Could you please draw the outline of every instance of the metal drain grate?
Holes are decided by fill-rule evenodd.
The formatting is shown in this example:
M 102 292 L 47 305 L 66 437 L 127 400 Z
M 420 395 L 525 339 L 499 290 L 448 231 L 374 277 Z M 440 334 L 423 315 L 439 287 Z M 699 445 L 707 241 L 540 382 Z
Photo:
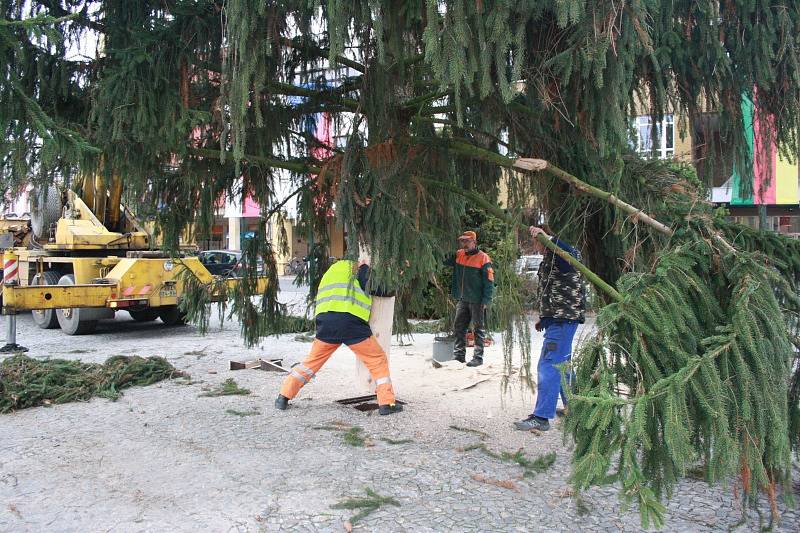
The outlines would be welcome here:
M 352 407 L 357 410 L 364 412 L 372 411 L 378 409 L 377 396 L 375 393 L 370 395 L 361 396 L 337 400 L 336 403 L 348 407 Z M 396 404 L 405 405 L 407 403 L 400 400 L 396 400 Z

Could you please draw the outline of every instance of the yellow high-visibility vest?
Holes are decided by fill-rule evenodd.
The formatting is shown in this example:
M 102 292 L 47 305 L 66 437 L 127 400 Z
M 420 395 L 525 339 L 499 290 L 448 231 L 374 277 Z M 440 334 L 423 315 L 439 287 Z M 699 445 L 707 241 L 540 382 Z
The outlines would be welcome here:
M 363 291 L 354 272 L 355 262 L 347 260 L 339 260 L 330 267 L 323 276 L 319 286 L 315 302 L 315 316 L 325 312 L 342 312 L 349 313 L 364 320 L 369 321 L 372 299 L 367 293 Z

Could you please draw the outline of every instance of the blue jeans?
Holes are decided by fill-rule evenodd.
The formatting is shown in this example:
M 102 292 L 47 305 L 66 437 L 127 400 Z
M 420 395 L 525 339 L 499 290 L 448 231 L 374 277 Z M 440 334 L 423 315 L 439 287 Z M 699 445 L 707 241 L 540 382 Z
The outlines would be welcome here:
M 561 373 L 556 366 L 571 360 L 571 354 L 572 342 L 578 326 L 577 321 L 561 320 L 546 322 L 545 329 L 544 342 L 537 369 L 538 377 L 536 405 L 533 414 L 539 418 L 551 419 L 555 417 L 557 401 L 560 393 L 564 406 L 567 402 L 566 392 L 562 386 Z M 571 373 L 567 377 L 567 383 L 571 382 L 573 377 Z

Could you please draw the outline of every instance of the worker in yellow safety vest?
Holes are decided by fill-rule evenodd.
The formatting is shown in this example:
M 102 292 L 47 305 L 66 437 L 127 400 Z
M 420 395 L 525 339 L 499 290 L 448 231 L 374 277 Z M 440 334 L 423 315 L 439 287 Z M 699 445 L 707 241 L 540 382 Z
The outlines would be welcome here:
M 373 335 L 368 323 L 370 315 L 372 298 L 366 291 L 369 275 L 369 265 L 364 261 L 358 263 L 348 260 L 339 260 L 328 269 L 320 282 L 315 304 L 316 335 L 309 354 L 301 364 L 294 366 L 284 381 L 275 403 L 276 409 L 285 410 L 289 405 L 289 401 L 295 397 L 303 386 L 310 382 L 336 349 L 343 344 L 347 345 L 366 366 L 375 382 L 380 415 L 387 415 L 401 411 L 403 406 L 396 404 L 390 376 L 387 356 Z M 376 296 L 385 295 L 379 291 L 373 291 Z

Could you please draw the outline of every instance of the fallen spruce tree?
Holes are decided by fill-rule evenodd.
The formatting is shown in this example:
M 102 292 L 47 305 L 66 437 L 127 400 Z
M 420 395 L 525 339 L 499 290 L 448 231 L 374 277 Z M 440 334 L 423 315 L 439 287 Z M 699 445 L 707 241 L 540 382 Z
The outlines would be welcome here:
M 570 185 L 572 193 L 614 205 L 622 214 L 622 225 L 627 227 L 626 272 L 613 287 L 541 235 L 540 242 L 582 271 L 607 302 L 598 312 L 595 335 L 586 341 L 573 358 L 577 375 L 565 428 L 575 442 L 571 483 L 578 489 L 620 482 L 624 499 L 639 505 L 643 526 L 664 526 L 663 498 L 672 496 L 676 483 L 691 470 L 710 483 L 734 481 L 734 493 L 741 492 L 747 506 L 757 508 L 760 493 L 766 493 L 774 519 L 778 519 L 777 500 L 780 495 L 793 506 L 792 459 L 800 440 L 800 241 L 771 232 L 757 230 L 727 221 L 725 209 L 713 209 L 690 166 L 626 157 L 624 170 L 639 187 L 628 192 L 651 209 L 641 210 L 614 195 L 593 186 L 541 159 L 500 160 L 496 155 L 476 154 L 518 171 L 540 173 Z M 473 196 L 471 200 L 513 224 L 513 219 L 491 204 Z M 510 368 L 513 360 L 507 353 L 506 366 Z

